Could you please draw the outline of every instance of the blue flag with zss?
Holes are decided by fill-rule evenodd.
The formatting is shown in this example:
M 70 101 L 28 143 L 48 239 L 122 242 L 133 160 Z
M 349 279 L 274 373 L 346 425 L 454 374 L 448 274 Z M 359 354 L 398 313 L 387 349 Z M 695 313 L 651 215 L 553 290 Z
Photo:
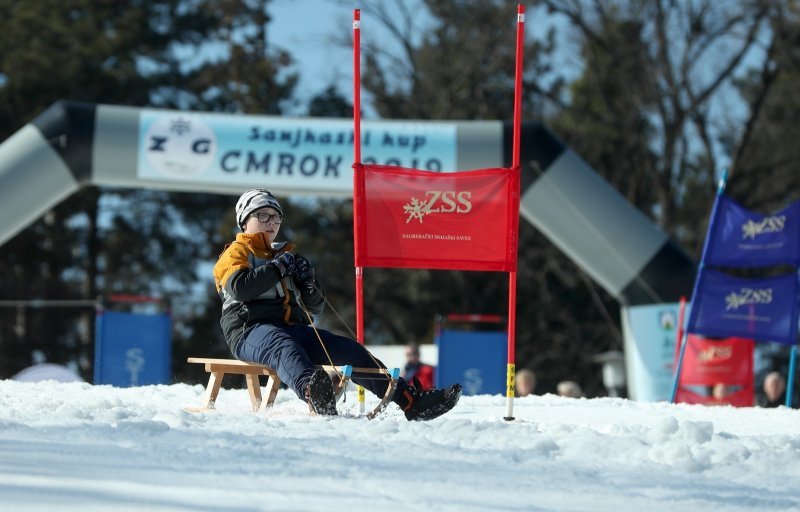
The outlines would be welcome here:
M 723 195 L 718 195 L 718 218 L 716 228 L 712 234 L 705 262 L 709 265 L 737 267 L 777 265 L 781 264 L 800 265 L 800 200 L 772 215 L 764 215 L 749 211 L 731 199 Z
M 715 270 L 705 270 L 693 301 L 687 332 L 713 337 L 741 337 L 764 341 L 771 341 L 794 345 L 797 331 L 798 279 L 796 272 L 777 277 L 753 279 L 736 278 Z

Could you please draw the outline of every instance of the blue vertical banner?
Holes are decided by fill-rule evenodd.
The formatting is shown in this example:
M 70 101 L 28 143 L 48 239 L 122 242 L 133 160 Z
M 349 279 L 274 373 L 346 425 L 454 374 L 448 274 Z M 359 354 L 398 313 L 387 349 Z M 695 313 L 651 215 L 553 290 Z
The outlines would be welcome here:
M 94 384 L 109 384 L 121 387 L 128 387 L 157 384 L 168 384 L 170 380 L 171 338 L 171 317 L 167 314 L 148 314 L 102 311 L 96 318 L 94 377 Z
M 442 329 L 437 339 L 439 353 L 436 374 L 437 388 L 457 382 L 461 384 L 465 395 L 491 394 L 506 394 L 507 333 L 503 331 L 465 331 Z
M 710 238 L 709 250 L 705 261 L 706 265 L 733 266 L 765 266 L 783 264 L 800 266 L 800 200 L 786 208 L 771 215 L 765 215 L 747 210 L 725 195 L 720 195 L 718 200 L 719 204 L 719 215 L 714 233 Z
M 773 341 L 791 345 L 796 343 L 798 296 L 798 275 L 794 272 L 782 276 L 756 279 L 747 279 L 730 276 L 711 269 L 705 271 L 703 280 L 698 288 L 693 302 L 694 306 L 690 315 L 687 331 L 714 337 L 742 337 L 764 341 Z

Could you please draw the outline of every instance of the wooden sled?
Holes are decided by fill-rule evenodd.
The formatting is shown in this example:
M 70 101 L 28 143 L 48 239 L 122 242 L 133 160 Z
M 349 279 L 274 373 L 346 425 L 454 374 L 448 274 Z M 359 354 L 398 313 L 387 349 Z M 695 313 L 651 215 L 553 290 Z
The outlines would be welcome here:
M 186 407 L 188 412 L 205 412 L 215 410 L 215 404 L 223 378 L 225 374 L 239 374 L 244 375 L 254 413 L 272 406 L 279 390 L 281 381 L 275 370 L 267 366 L 231 359 L 221 359 L 188 357 L 188 363 L 205 364 L 205 371 L 210 374 L 209 381 L 203 396 L 203 404 L 199 407 Z M 391 400 L 394 394 L 399 376 L 399 369 L 354 368 L 350 365 L 338 366 L 323 365 L 319 367 L 329 372 L 334 371 L 342 376 L 335 388 L 335 398 L 337 402 L 343 394 L 353 373 L 385 375 L 390 381 L 387 391 L 378 405 L 366 415 L 367 419 L 372 419 L 382 412 Z M 266 388 L 266 400 L 262 399 L 259 376 L 268 375 L 268 380 Z

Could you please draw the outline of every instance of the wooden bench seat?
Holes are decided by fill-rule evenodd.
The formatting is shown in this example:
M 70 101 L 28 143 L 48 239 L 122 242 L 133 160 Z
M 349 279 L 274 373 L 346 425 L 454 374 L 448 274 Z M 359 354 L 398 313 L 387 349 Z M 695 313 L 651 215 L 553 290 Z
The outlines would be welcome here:
M 217 397 L 225 374 L 239 374 L 244 375 L 253 410 L 255 412 L 272 406 L 279 390 L 281 381 L 275 370 L 267 366 L 233 359 L 221 359 L 190 357 L 186 360 L 190 363 L 203 364 L 206 372 L 210 374 L 209 381 L 203 397 L 203 404 L 199 407 L 187 407 L 186 410 L 192 412 L 202 412 L 214 410 Z M 327 371 L 335 371 L 342 376 L 336 390 L 336 399 L 340 398 L 353 371 L 360 373 L 385 375 L 390 380 L 390 385 L 380 404 L 366 416 L 370 419 L 376 416 L 386 405 L 393 394 L 399 375 L 399 369 L 353 368 L 349 366 L 336 366 L 320 365 Z M 269 377 L 266 388 L 266 400 L 262 400 L 259 378 L 262 374 Z M 363 412 L 363 401 L 361 401 Z
M 281 384 L 281 381 L 274 369 L 265 366 L 232 359 L 220 359 L 189 357 L 187 361 L 191 363 L 204 364 L 206 372 L 210 374 L 209 381 L 203 399 L 203 403 L 201 407 L 186 409 L 192 412 L 201 412 L 215 409 L 215 404 L 223 378 L 225 374 L 239 374 L 244 375 L 253 411 L 272 406 L 274 402 Z M 266 388 L 266 401 L 262 401 L 261 389 L 259 379 L 261 375 L 269 376 Z

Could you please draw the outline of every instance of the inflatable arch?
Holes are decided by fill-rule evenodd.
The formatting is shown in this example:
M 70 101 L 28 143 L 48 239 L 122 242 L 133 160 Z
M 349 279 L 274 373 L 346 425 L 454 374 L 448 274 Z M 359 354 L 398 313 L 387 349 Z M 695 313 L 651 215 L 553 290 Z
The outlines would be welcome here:
M 350 197 L 352 193 L 352 123 L 351 119 L 291 118 L 161 110 L 59 101 L 0 145 L 0 245 L 81 187 L 93 185 L 236 194 L 249 187 L 266 186 L 278 196 L 305 195 Z M 624 306 L 672 302 L 691 291 L 696 265 L 666 235 L 540 123 L 523 123 L 521 145 L 522 179 L 521 214 Z M 511 161 L 511 123 L 483 121 L 465 122 L 383 120 L 362 122 L 362 160 L 441 171 L 502 166 Z

